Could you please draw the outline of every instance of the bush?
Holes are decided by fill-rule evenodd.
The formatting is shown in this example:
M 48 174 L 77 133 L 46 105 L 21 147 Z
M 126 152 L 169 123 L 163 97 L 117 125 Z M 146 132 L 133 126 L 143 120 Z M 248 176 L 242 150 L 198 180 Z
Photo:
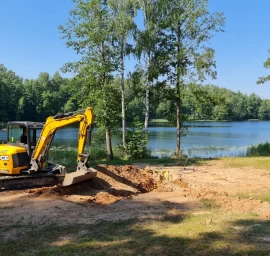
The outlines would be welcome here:
M 248 147 L 247 151 L 246 156 L 270 156 L 270 143 L 268 142 L 264 142 L 266 143 L 256 144 L 258 145 L 253 145 L 249 147 Z
M 149 150 L 146 148 L 148 140 L 148 135 L 146 131 L 145 133 L 144 127 L 142 122 L 140 122 L 138 118 L 134 120 L 134 125 L 133 123 L 134 128 L 128 129 L 126 134 L 127 152 L 130 159 L 141 159 L 146 158 L 149 154 Z
M 49 160 L 59 164 L 66 165 L 73 165 L 76 163 L 77 159 L 77 149 L 72 147 L 70 147 L 64 146 L 66 147 L 58 146 L 60 147 L 52 146 L 49 152 Z

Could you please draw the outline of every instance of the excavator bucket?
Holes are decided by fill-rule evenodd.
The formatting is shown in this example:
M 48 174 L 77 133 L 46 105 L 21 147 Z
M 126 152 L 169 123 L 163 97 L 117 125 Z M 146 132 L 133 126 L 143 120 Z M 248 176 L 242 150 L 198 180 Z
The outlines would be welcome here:
M 77 183 L 90 179 L 94 178 L 96 176 L 97 172 L 98 171 L 93 168 L 87 168 L 87 170 L 81 169 L 77 169 L 77 171 L 65 175 L 64 180 L 62 184 L 62 186 L 69 186 L 73 184 Z
M 88 162 L 90 155 L 88 154 L 79 154 L 79 159 L 77 162 L 77 169 L 76 171 L 72 173 L 66 174 L 64 180 L 62 184 L 62 186 L 69 186 L 73 184 L 81 182 L 86 180 L 91 179 L 95 177 L 97 173 L 97 170 L 93 168 L 89 168 L 88 166 Z

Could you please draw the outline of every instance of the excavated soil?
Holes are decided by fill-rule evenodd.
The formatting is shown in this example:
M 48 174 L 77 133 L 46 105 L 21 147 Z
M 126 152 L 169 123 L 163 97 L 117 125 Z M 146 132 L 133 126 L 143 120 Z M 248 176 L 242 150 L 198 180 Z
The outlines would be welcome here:
M 133 218 L 158 218 L 171 212 L 193 211 L 195 213 L 201 210 L 202 205 L 206 202 L 218 206 L 225 211 L 244 212 L 255 212 L 265 219 L 270 219 L 270 203 L 248 196 L 242 196 L 245 194 L 270 194 L 270 175 L 269 171 L 247 168 L 229 168 L 222 165 L 220 161 L 211 161 L 211 164 L 183 170 L 178 166 L 165 167 L 161 166 L 130 165 L 122 166 L 100 165 L 96 167 L 98 173 L 96 178 L 67 187 L 58 186 L 24 190 L 25 191 L 8 191 L 0 193 L 0 205 L 1 215 L 0 226 L 11 225 L 3 220 L 10 218 L 14 222 L 33 223 L 39 226 L 43 223 L 84 224 L 95 223 L 101 220 L 121 220 Z
M 126 198 L 143 193 L 151 192 L 159 186 L 160 182 L 158 173 L 150 169 L 143 170 L 130 165 L 120 166 L 100 165 L 95 168 L 99 171 L 96 178 L 66 187 L 59 185 L 52 187 L 46 187 L 28 190 L 28 193 L 38 196 L 49 197 L 61 197 L 79 194 L 84 196 L 86 202 L 93 202 L 104 205 L 110 204 L 121 199 Z

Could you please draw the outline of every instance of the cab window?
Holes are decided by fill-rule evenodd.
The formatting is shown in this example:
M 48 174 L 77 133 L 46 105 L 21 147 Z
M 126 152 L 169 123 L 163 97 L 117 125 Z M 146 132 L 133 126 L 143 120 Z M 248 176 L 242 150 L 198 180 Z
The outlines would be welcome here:
M 16 143 L 20 142 L 20 138 L 23 132 L 23 127 L 22 127 L 19 125 L 9 125 L 8 142 Z
M 36 146 L 37 143 L 39 139 L 41 131 L 41 127 L 40 129 L 30 129 L 30 145 L 32 146 Z

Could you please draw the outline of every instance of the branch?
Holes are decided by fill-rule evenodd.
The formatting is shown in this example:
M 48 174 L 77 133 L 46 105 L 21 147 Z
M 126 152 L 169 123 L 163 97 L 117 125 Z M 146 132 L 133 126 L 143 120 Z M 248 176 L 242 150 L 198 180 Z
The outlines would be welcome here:
M 262 84 L 268 81 L 270 81 L 270 74 L 269 76 L 263 77 L 259 77 L 258 81 L 255 83 L 259 84 Z

